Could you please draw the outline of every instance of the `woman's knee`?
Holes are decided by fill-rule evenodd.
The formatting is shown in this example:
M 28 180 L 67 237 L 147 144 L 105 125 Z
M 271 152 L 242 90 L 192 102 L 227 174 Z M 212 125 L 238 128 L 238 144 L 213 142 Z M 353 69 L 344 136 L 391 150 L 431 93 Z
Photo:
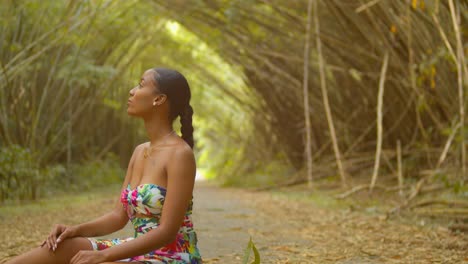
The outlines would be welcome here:
M 60 250 L 72 253 L 73 255 L 77 253 L 78 251 L 83 250 L 93 250 L 92 245 L 90 241 L 86 238 L 82 237 L 76 237 L 72 238 L 69 238 L 64 240 L 57 244 L 57 248 L 56 248 L 55 252 L 59 252 L 59 250 Z
M 67 263 L 68 264 L 70 260 L 78 251 L 83 250 L 92 250 L 92 246 L 90 241 L 87 238 L 79 237 L 72 238 L 66 239 L 58 244 L 56 250 L 54 251 L 48 248 L 46 244 L 41 247 L 37 247 L 6 262 L 6 264 L 18 264 L 22 263 L 41 264 L 49 264 L 56 263 L 56 264 Z

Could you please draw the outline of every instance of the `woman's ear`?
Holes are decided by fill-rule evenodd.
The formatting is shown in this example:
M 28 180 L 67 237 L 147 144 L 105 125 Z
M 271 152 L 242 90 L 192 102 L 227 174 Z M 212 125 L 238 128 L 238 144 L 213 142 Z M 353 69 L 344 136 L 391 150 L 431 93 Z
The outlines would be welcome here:
M 156 96 L 153 102 L 153 106 L 160 105 L 162 105 L 165 101 L 166 103 L 167 98 L 167 95 L 164 94 L 160 94 Z

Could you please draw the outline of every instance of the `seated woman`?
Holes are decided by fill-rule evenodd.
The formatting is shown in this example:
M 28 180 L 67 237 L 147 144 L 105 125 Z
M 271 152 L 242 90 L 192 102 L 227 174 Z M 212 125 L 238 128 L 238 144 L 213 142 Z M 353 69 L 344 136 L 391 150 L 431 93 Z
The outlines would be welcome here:
M 110 212 L 92 221 L 74 226 L 55 225 L 47 239 L 40 246 L 10 260 L 7 264 L 56 264 L 139 263 L 203 263 L 197 245 L 197 237 L 191 220 L 193 191 L 196 167 L 193 151 L 193 133 L 192 120 L 193 110 L 190 104 L 191 92 L 185 76 L 176 71 L 163 68 L 149 69 L 143 74 L 138 85 L 131 90 L 127 111 L 129 115 L 143 118 L 150 141 L 136 147 L 130 160 L 126 176 L 123 183 L 117 206 Z M 94 237 L 110 234 L 125 227 L 129 219 L 134 227 L 134 236 L 122 239 L 98 239 Z M 180 115 L 182 139 L 176 135 L 171 123 Z

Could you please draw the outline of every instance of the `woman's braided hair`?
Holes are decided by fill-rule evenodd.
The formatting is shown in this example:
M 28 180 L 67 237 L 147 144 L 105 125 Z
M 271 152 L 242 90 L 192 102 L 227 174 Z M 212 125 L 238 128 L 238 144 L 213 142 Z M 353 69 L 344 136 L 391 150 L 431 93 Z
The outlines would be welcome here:
M 157 84 L 157 89 L 162 93 L 167 95 L 170 107 L 169 115 L 169 119 L 171 123 L 180 115 L 181 129 L 182 137 L 191 148 L 194 148 L 193 129 L 192 122 L 193 110 L 190 104 L 191 94 L 189 85 L 185 77 L 177 71 L 165 68 L 154 68 L 154 78 Z

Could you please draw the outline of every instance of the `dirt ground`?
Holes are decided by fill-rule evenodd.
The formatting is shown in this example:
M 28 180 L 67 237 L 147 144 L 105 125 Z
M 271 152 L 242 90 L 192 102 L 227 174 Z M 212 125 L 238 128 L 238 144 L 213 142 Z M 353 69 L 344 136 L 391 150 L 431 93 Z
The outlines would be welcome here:
M 386 219 L 379 214 L 372 214 L 347 208 L 327 207 L 312 201 L 296 199 L 291 196 L 275 192 L 254 192 L 231 188 L 220 188 L 204 182 L 197 182 L 194 194 L 194 225 L 198 235 L 200 250 L 205 263 L 241 263 L 250 236 L 261 254 L 261 263 L 444 263 L 468 263 L 468 236 L 464 234 L 454 234 L 445 227 L 410 223 L 397 219 Z M 83 195 L 76 199 L 46 200 L 34 204 L 18 207 L 7 206 L 0 209 L 0 264 L 11 257 L 39 245 L 46 236 L 54 223 L 75 224 L 92 219 L 102 214 L 115 203 L 115 194 L 108 191 L 95 194 Z M 107 237 L 132 235 L 132 231 L 129 227 Z

